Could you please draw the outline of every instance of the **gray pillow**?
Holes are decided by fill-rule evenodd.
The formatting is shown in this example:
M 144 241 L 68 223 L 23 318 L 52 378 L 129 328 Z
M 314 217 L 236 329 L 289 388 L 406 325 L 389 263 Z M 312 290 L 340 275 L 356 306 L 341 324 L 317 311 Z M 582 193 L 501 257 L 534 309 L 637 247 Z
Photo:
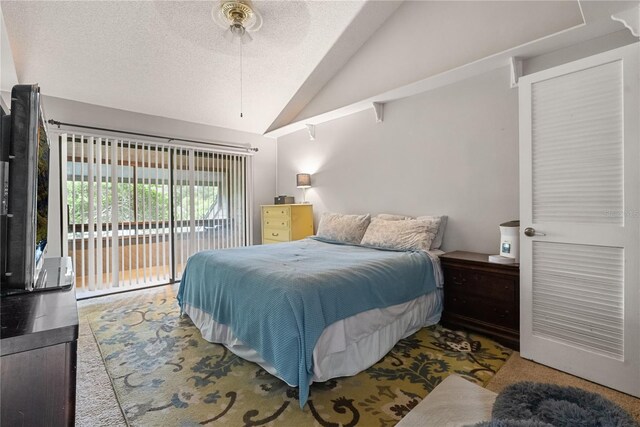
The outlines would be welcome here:
M 432 243 L 430 249 L 438 249 L 441 247 L 445 230 L 448 220 L 448 215 L 442 215 L 440 216 L 422 216 L 415 218 L 419 220 L 422 219 L 430 220 L 439 219 L 440 223 L 437 234 Z
M 406 250 L 429 250 L 432 242 L 437 233 L 440 221 L 436 220 L 386 220 L 378 218 L 374 218 L 366 231 L 361 243 L 362 245 L 393 249 Z
M 430 249 L 438 249 L 441 247 L 445 230 L 447 224 L 448 216 L 444 215 L 439 216 L 422 216 L 415 218 L 421 220 L 419 219 L 433 220 L 440 219 L 440 225 L 437 233 L 431 245 Z M 393 221 L 406 220 L 413 219 L 413 217 L 401 215 L 389 214 L 380 214 L 375 217 L 376 218 Z
M 359 244 L 360 243 L 371 220 L 370 214 L 362 215 L 347 215 L 335 213 L 323 213 L 319 222 L 317 236 L 330 240 L 348 243 Z

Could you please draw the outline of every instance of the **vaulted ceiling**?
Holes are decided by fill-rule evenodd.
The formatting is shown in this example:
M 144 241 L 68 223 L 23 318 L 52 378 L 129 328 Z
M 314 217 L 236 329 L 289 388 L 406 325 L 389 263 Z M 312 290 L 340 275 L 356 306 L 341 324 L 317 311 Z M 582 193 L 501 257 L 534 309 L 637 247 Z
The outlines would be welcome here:
M 345 61 L 399 5 L 385 2 L 343 1 L 253 1 L 255 8 L 261 13 L 264 23 L 252 42 L 242 47 L 242 97 L 244 118 L 240 118 L 240 47 L 223 39 L 223 30 L 211 20 L 211 9 L 220 5 L 218 1 L 2 1 L 1 6 L 12 50 L 18 78 L 21 83 L 39 83 L 44 94 L 98 105 L 259 133 L 267 128 L 347 29 L 350 42 L 340 44 Z M 364 14 L 370 19 L 357 27 L 349 26 L 355 18 Z
M 251 43 L 242 47 L 242 74 L 240 70 L 240 47 L 224 39 L 223 30 L 211 20 L 211 10 L 220 5 L 220 1 L 10 1 L 2 0 L 0 4 L 14 60 L 17 77 L 21 83 L 39 83 L 44 94 L 108 107 L 257 133 L 283 126 L 292 121 L 363 99 L 374 93 L 417 80 L 507 49 L 574 28 L 583 22 L 583 15 L 595 2 L 560 1 L 550 2 L 456 2 L 440 1 L 420 2 L 348 0 L 327 1 L 313 0 L 267 1 L 253 0 L 253 6 L 263 15 L 264 24 Z

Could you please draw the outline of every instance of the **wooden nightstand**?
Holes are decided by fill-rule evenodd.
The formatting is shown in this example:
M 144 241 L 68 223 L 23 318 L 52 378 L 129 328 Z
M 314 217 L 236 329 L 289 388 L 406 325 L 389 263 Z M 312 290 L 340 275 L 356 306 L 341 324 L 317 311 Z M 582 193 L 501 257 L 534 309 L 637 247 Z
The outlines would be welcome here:
M 283 204 L 279 205 L 262 205 L 262 244 L 285 242 L 297 240 L 310 236 L 314 234 L 313 223 L 313 209 L 311 204 Z
M 493 263 L 488 262 L 488 255 L 461 251 L 454 251 L 440 256 L 444 277 L 444 312 L 442 318 L 443 325 L 454 329 L 458 328 L 467 329 L 489 337 L 512 349 L 519 350 L 519 266 Z

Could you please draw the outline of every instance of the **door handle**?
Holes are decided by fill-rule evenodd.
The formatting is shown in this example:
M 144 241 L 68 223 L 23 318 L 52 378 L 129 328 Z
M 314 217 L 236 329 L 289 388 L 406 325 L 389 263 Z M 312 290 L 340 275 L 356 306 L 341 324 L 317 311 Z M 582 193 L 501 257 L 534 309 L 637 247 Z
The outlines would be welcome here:
M 546 234 L 545 233 L 537 232 L 534 228 L 530 227 L 528 227 L 524 229 L 524 234 L 529 237 L 538 236 L 546 236 Z

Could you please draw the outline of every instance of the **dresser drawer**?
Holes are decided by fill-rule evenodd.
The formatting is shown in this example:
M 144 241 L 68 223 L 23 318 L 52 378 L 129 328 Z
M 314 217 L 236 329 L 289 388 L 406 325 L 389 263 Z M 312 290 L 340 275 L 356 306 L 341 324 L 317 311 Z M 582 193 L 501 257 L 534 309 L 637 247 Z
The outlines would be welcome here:
M 295 241 L 305 238 L 313 234 L 313 212 L 312 205 L 308 204 L 290 204 L 286 205 L 261 205 L 261 218 L 262 238 L 263 243 L 273 243 Z
M 267 239 L 263 238 L 262 244 L 268 244 L 281 243 L 281 242 L 274 240 Z
M 462 329 L 481 334 L 494 339 L 498 342 L 512 349 L 519 350 L 519 314 L 520 308 L 519 285 L 519 265 L 498 264 L 489 262 L 489 255 L 463 251 L 455 251 L 441 255 L 440 259 L 444 275 L 444 310 L 442 316 L 443 326 L 455 329 Z
M 518 285 L 518 279 L 513 277 L 485 272 L 482 272 L 465 269 L 448 267 L 444 271 L 445 288 L 452 293 L 463 293 L 466 295 L 478 297 L 484 299 L 489 299 L 513 305 L 518 297 L 517 289 Z
M 263 240 L 271 240 L 281 242 L 286 242 L 290 241 L 290 234 L 288 230 L 286 230 L 275 228 L 265 228 L 263 231 Z
M 449 292 L 445 294 L 444 309 L 451 313 L 458 314 L 484 322 L 509 328 L 516 329 L 519 327 L 519 312 L 512 305 L 508 305 L 494 300 L 460 292 Z
M 289 218 L 291 214 L 291 210 L 289 206 L 285 206 L 281 207 L 267 207 L 263 208 L 263 215 L 264 219 L 279 218 Z
M 290 222 L 288 218 L 284 217 L 276 217 L 270 216 L 272 217 L 265 217 L 264 222 L 264 227 L 268 229 L 281 229 L 288 230 L 290 227 Z

